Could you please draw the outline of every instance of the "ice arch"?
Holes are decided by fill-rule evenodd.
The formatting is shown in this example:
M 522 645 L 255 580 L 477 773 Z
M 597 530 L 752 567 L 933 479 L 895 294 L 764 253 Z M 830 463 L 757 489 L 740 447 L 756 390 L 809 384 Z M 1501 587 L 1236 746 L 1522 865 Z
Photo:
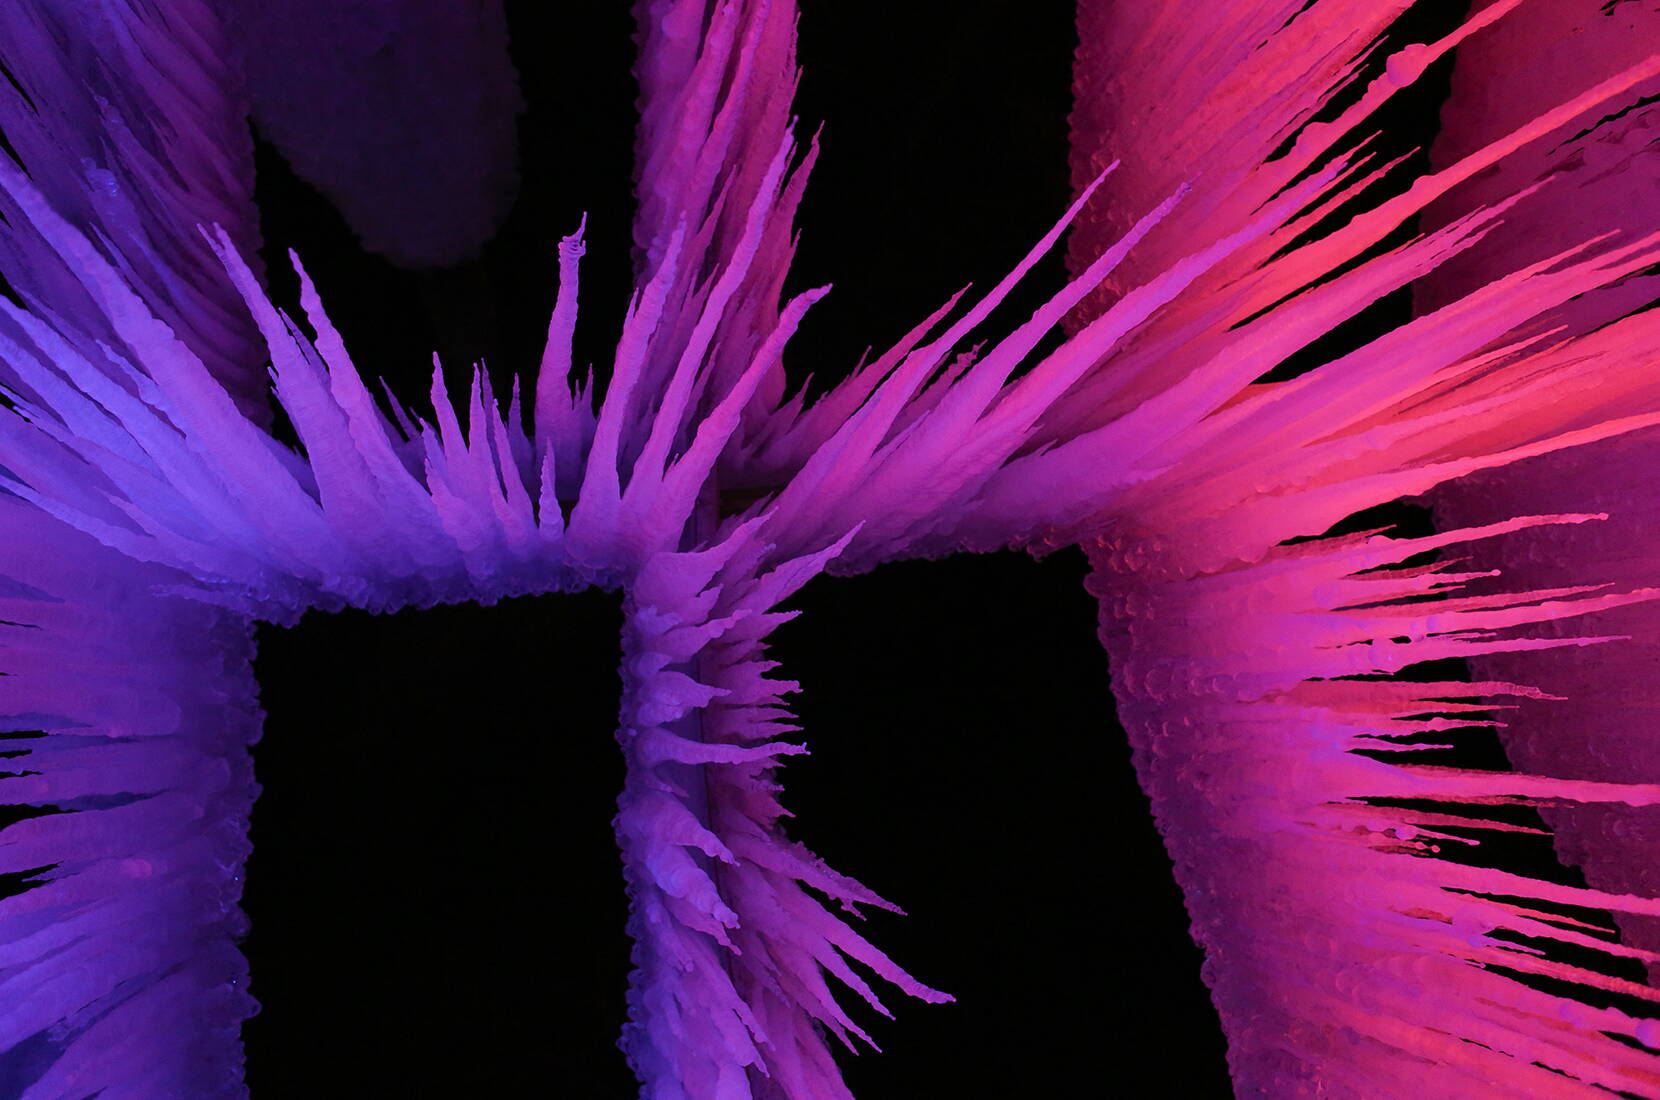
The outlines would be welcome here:
M 430 423 L 372 394 L 312 292 L 294 318 L 272 308 L 245 263 L 246 233 L 222 130 L 235 105 L 195 92 L 218 87 L 211 12 L 185 3 L 152 21 L 116 5 L 102 74 L 128 95 L 88 102 L 48 43 L 35 73 L 67 98 L 7 95 L 39 172 L 0 165 L 0 262 L 23 303 L 0 309 L 0 359 L 17 414 L 0 419 L 5 623 L 15 639 L 9 721 L 49 735 L 17 743 L 7 802 L 61 809 L 6 830 L 2 871 L 40 871 L 38 886 L 0 903 L 6 1042 L 48 1064 L 26 1096 L 239 1095 L 235 1028 L 250 1008 L 234 940 L 254 730 L 249 626 L 321 608 L 386 609 L 600 586 L 625 591 L 623 740 L 629 768 L 620 823 L 638 948 L 626 1048 L 651 1097 L 845 1097 L 821 1031 L 856 1033 L 825 974 L 878 1001 L 850 958 L 914 997 L 942 1000 L 820 903 L 888 904 L 786 838 L 771 768 L 801 751 L 765 650 L 780 604 L 815 574 L 964 549 L 1086 547 L 1116 695 L 1196 918 L 1239 1089 L 1278 1095 L 1653 1090 L 1652 1022 L 1515 984 L 1501 969 L 1549 968 L 1494 932 L 1575 937 L 1524 902 L 1574 899 L 1654 916 L 1655 898 L 1562 890 L 1432 860 L 1443 823 L 1391 812 L 1366 798 L 1655 803 L 1651 784 L 1426 769 L 1353 751 L 1458 725 L 1470 688 L 1393 679 L 1411 661 L 1606 642 L 1551 624 L 1651 599 L 1643 586 L 1471 590 L 1486 574 L 1412 565 L 1413 555 L 1522 531 L 1600 523 L 1590 511 L 1515 516 L 1410 541 L 1355 535 L 1296 543 L 1356 510 L 1449 480 L 1660 423 L 1660 397 L 1643 365 L 1656 343 L 1653 312 L 1554 341 L 1524 326 L 1566 302 L 1660 261 L 1655 237 L 1599 240 L 1516 270 L 1288 384 L 1257 385 L 1267 368 L 1491 232 L 1510 199 L 1371 259 L 1369 249 L 1432 199 L 1660 72 L 1660 60 L 1638 61 L 1311 241 L 1305 231 L 1376 184 L 1382 171 L 1339 140 L 1441 54 L 1517 7 L 1503 0 L 1440 41 L 1403 49 L 1334 121 L 1318 118 L 1398 5 L 1281 2 L 1188 21 L 1179 5 L 1149 6 L 1098 47 L 1108 106 L 1128 87 L 1158 89 L 1122 157 L 1086 152 L 1077 203 L 1003 284 L 957 298 L 815 402 L 790 391 L 778 364 L 819 289 L 784 299 L 793 216 L 815 149 L 797 147 L 788 113 L 795 22 L 788 3 L 643 3 L 640 278 L 599 408 L 569 355 L 583 238 L 560 246 L 560 293 L 534 392 L 472 382 L 454 401 L 436 373 Z M 1014 330 L 973 346 L 987 313 L 1099 193 L 1075 279 Z M 304 453 L 276 444 L 248 404 L 264 356 Z M 52 143 L 55 111 L 69 134 L 110 134 L 88 173 Z M 1179 81 L 1139 79 L 1173 56 L 1194 67 Z M 1537 700 L 1529 685 L 1489 682 L 1480 694 Z M 1052 351 L 1037 349 L 1068 314 L 1078 327 Z

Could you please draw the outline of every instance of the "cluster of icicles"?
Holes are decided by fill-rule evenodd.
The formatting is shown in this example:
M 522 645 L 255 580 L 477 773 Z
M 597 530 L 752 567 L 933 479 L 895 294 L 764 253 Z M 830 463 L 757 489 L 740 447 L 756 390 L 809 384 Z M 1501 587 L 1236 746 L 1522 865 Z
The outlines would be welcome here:
M 459 410 L 434 369 L 431 424 L 369 390 L 301 268 L 303 317 L 280 313 L 247 265 L 254 232 L 240 111 L 212 4 L 112 2 L 95 11 L 27 0 L 0 10 L 0 125 L 27 173 L 0 157 L 0 270 L 23 304 L 0 301 L 0 373 L 15 411 L 0 417 L 0 601 L 8 762 L 0 803 L 40 809 L 0 833 L 0 874 L 32 873 L 30 888 L 0 900 L 0 1051 L 28 1049 L 41 1067 L 21 1100 L 242 1097 L 239 1025 L 251 1012 L 238 906 L 259 714 L 251 668 L 253 624 L 350 606 L 378 610 L 608 585 L 626 592 L 621 743 L 629 771 L 618 820 L 636 945 L 623 1047 L 652 1100 L 845 1099 L 825 1038 L 865 1034 L 837 1002 L 830 979 L 882 1007 L 851 961 L 914 997 L 942 1001 L 825 907 L 893 906 L 785 837 L 773 766 L 802 750 L 764 650 L 781 602 L 816 574 L 968 549 L 1086 547 L 1123 720 L 1196 925 L 1241 1096 L 1660 1096 L 1660 1023 L 1538 989 L 1530 974 L 1660 1001 L 1654 990 L 1550 959 L 1545 940 L 1660 962 L 1660 883 L 1640 865 L 1660 791 L 1654 741 L 1568 718 L 1525 661 L 1653 630 L 1656 565 L 1639 539 L 1656 496 L 1635 473 L 1599 496 L 1567 453 L 1640 468 L 1660 416 L 1660 310 L 1586 318 L 1584 303 L 1660 263 L 1660 234 L 1605 234 L 1492 272 L 1404 326 L 1286 383 L 1256 380 L 1383 296 L 1489 247 L 1563 180 L 1518 186 L 1390 250 L 1375 247 L 1395 228 L 1563 128 L 1653 84 L 1660 60 L 1639 58 L 1447 161 L 1403 190 L 1344 136 L 1451 47 L 1527 17 L 1514 0 L 1488 5 L 1445 41 L 1404 49 L 1333 118 L 1312 121 L 1348 87 L 1405 0 L 1212 5 L 1084 3 L 1075 137 L 1078 201 L 1007 279 L 979 298 L 956 297 L 816 401 L 787 393 L 780 359 L 819 289 L 781 303 L 797 207 L 815 152 L 792 137 L 795 12 L 784 0 L 651 0 L 641 5 L 640 281 L 599 404 L 571 358 L 582 236 L 560 244 L 558 296 L 534 393 L 493 394 L 477 370 Z M 1498 804 L 1541 806 L 1593 886 L 1567 888 L 1433 855 Z M 1508 707 L 1552 744 L 1516 773 L 1425 767 L 1411 752 Z M 1356 511 L 1455 482 L 1439 513 L 1470 518 L 1414 540 L 1369 533 L 1310 539 Z M 977 332 L 990 311 L 1070 226 L 1074 281 L 1012 333 Z M 264 362 L 304 454 L 275 442 L 262 414 Z M 1410 663 L 1469 658 L 1476 682 L 1423 682 L 1395 675 Z M 1609 940 L 1561 916 L 1563 905 L 1613 911 L 1625 935 Z M 1551 509 L 1507 508 L 1502 474 L 1520 468 Z M 1330 212 L 1377 193 L 1338 229 L 1310 239 Z M 1552 578 L 1561 545 L 1582 556 L 1574 579 Z M 1033 351 L 1065 319 L 1069 337 L 1047 356 Z M 1571 656 L 1556 678 L 1594 686 Z M 728 515 L 726 489 L 755 501 Z

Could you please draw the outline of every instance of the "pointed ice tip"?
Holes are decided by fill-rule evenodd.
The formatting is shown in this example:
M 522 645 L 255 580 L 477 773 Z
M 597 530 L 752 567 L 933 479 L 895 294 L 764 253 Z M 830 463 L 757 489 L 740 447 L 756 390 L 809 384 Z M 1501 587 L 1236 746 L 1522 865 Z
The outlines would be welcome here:
M 579 225 L 573 233 L 560 239 L 557 250 L 562 260 L 576 260 L 585 255 L 586 247 L 584 236 L 589 212 L 584 211 L 580 218 Z
M 1101 182 L 1117 170 L 1120 164 L 1125 163 L 1120 158 L 1108 165 L 1093 179 L 1089 182 L 1089 186 L 1084 187 L 1084 193 L 1081 197 L 1085 199 L 1096 192 L 1096 187 L 1101 186 Z
M 231 247 L 231 242 L 228 232 L 217 222 L 198 223 L 196 227 L 199 234 L 214 252 L 223 260 L 224 250 Z

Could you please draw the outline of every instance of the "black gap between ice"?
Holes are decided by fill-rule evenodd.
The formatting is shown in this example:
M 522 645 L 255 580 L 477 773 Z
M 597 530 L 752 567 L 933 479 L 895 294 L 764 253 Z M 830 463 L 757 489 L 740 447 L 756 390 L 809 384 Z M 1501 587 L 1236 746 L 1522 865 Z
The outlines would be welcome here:
M 1414 179 L 1430 171 L 1430 150 L 1440 127 L 1440 111 L 1450 92 L 1451 75 L 1457 56 L 1456 48 L 1432 64 L 1416 82 L 1400 91 L 1339 141 L 1333 154 L 1309 169 L 1304 176 L 1368 138 L 1374 169 L 1398 158 L 1404 158 L 1386 177 L 1335 210 L 1282 250 L 1282 254 L 1336 231 L 1361 212 L 1404 190 Z M 1257 381 L 1272 382 L 1288 380 L 1349 353 L 1413 319 L 1412 287 L 1407 286 L 1384 296 L 1282 361 Z M 1439 5 L 1418 5 L 1402 14 L 1384 33 L 1381 46 L 1365 63 L 1352 82 L 1309 121 L 1313 123 L 1333 121 L 1360 99 L 1369 83 L 1382 73 L 1390 55 L 1411 43 L 1432 43 L 1456 29 L 1469 14 L 1469 0 L 1453 0 Z M 1305 293 L 1376 257 L 1404 245 L 1418 235 L 1420 219 L 1415 215 L 1349 262 L 1289 296 Z M 1297 137 L 1293 134 L 1276 154 L 1288 150 Z M 1259 314 L 1236 323 L 1237 329 Z M 1280 306 L 1278 301 L 1262 313 Z
M 886 565 L 865 576 L 817 578 L 789 602 L 802 616 L 778 630 L 770 655 L 803 690 L 790 698 L 812 755 L 793 758 L 781 772 L 787 830 L 830 864 L 907 911 L 907 917 L 869 910 L 858 930 L 921 981 L 956 996 L 956 1003 L 929 1006 L 872 980 L 898 1022 L 885 1021 L 851 994 L 840 999 L 883 1049 L 854 1056 L 832 1043 L 851 1090 L 861 1100 L 925 1097 L 1066 1096 L 1110 1066 L 1155 1059 L 1165 1095 L 1203 1097 L 1231 1095 L 1220 1027 L 1199 973 L 1202 958 L 1116 715 L 1106 655 L 1096 641 L 1096 605 L 1082 590 L 1088 566 L 1081 552 L 1069 548 L 1037 562 L 1012 551 Z
M 835 290 L 809 312 L 784 359 L 790 385 L 798 388 L 811 374 L 813 395 L 848 375 L 867 347 L 877 356 L 967 284 L 974 283 L 954 317 L 991 289 L 1059 219 L 1073 200 L 1068 173 L 1068 137 L 1076 8 L 1072 0 L 801 0 L 799 58 L 803 74 L 797 105 L 802 143 L 822 121 L 821 151 L 800 210 L 801 243 L 786 290 L 791 293 L 832 282 Z M 1041 260 L 963 346 L 1011 332 L 1066 284 L 1063 241 Z M 1058 326 L 1025 359 L 1034 364 L 1061 343 Z
M 243 906 L 252 924 L 244 944 L 261 1013 L 243 1026 L 252 1096 L 524 1096 L 549 1094 L 623 1100 L 638 1090 L 615 1043 L 624 1020 L 629 951 L 623 879 L 611 825 L 624 768 L 614 737 L 618 703 L 620 595 L 593 591 L 376 615 L 311 613 L 292 629 L 261 626 L 256 670 L 267 720 L 253 755 L 262 792 L 254 808 Z

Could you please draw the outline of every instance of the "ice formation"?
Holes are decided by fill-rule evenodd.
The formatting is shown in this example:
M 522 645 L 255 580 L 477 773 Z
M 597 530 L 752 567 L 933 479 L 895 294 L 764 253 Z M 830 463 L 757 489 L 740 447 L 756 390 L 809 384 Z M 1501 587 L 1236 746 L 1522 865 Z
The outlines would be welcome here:
M 1334 107 L 1406 0 L 1280 0 L 1256 5 L 1082 4 L 1074 204 L 1007 279 L 981 296 L 961 294 L 815 401 L 788 391 L 780 364 L 789 338 L 824 288 L 781 301 L 796 211 L 816 150 L 793 132 L 795 10 L 783 0 L 648 0 L 641 4 L 640 280 L 601 402 L 572 360 L 583 233 L 560 243 L 558 295 L 536 384 L 498 395 L 479 372 L 454 401 L 434 369 L 431 423 L 373 395 L 301 268 L 303 317 L 278 312 L 253 272 L 243 93 L 223 62 L 213 5 L 23 1 L 0 11 L 0 122 L 23 168 L 0 158 L 0 269 L 22 303 L 0 302 L 0 373 L 15 409 L 0 425 L 9 766 L 0 801 L 43 811 L 0 832 L 0 869 L 34 885 L 0 901 L 0 1049 L 39 1068 L 23 1100 L 243 1096 L 237 1028 L 250 1011 L 237 903 L 258 726 L 250 630 L 315 609 L 385 609 L 604 585 L 626 592 L 620 744 L 629 768 L 618 821 L 636 945 L 623 1047 L 652 1100 L 844 1099 L 825 1036 L 861 1035 L 828 980 L 881 1007 L 850 959 L 911 996 L 941 1000 L 825 906 L 893 906 L 787 839 L 771 767 L 801 749 L 765 649 L 781 601 L 817 574 L 966 549 L 1086 547 L 1123 720 L 1194 920 L 1241 1096 L 1660 1096 L 1660 1025 L 1516 980 L 1529 973 L 1660 999 L 1526 945 L 1551 940 L 1654 962 L 1645 939 L 1598 940 L 1560 917 L 1563 904 L 1660 917 L 1638 842 L 1660 789 L 1623 765 L 1647 750 L 1607 728 L 1642 713 L 1645 683 L 1567 727 L 1524 658 L 1630 646 L 1656 593 L 1644 545 L 1598 539 L 1645 490 L 1555 457 L 1604 446 L 1629 463 L 1660 423 L 1660 312 L 1614 308 L 1594 326 L 1562 320 L 1561 310 L 1660 263 L 1660 237 L 1623 198 L 1604 207 L 1612 220 L 1512 263 L 1489 243 L 1564 180 L 1521 181 L 1455 209 L 1459 189 L 1653 84 L 1660 58 L 1640 57 L 1554 88 L 1524 116 L 1471 125 L 1472 140 L 1404 189 L 1343 137 L 1447 50 L 1531 18 L 1514 0 L 1484 6 L 1448 39 L 1396 51 L 1350 106 Z M 1581 890 L 1435 856 L 1483 806 L 1546 807 L 1598 886 Z M 1549 487 L 1547 509 L 1483 490 L 1465 507 L 1490 513 L 1418 538 L 1318 535 L 1360 509 L 1514 469 Z M 1382 295 L 1478 255 L 1474 277 L 1405 325 L 1288 382 L 1257 379 Z M 1411 736 L 1458 732 L 1496 702 L 1518 707 L 1512 742 L 1545 743 L 1567 728 L 1574 752 L 1512 773 L 1424 766 Z M 1070 226 L 1071 283 L 1012 333 L 983 332 L 987 313 Z M 303 452 L 287 450 L 265 430 L 257 368 L 264 362 Z M 1469 658 L 1482 680 L 1425 682 L 1400 675 L 1411 663 Z M 1400 247 L 1373 247 L 1428 207 L 1440 224 Z M 1331 211 L 1357 207 L 1333 232 L 1310 233 Z M 1034 350 L 1063 321 L 1070 335 L 1051 353 Z M 1596 549 L 1570 571 L 1558 547 Z M 1553 683 L 1588 690 L 1569 661 Z

